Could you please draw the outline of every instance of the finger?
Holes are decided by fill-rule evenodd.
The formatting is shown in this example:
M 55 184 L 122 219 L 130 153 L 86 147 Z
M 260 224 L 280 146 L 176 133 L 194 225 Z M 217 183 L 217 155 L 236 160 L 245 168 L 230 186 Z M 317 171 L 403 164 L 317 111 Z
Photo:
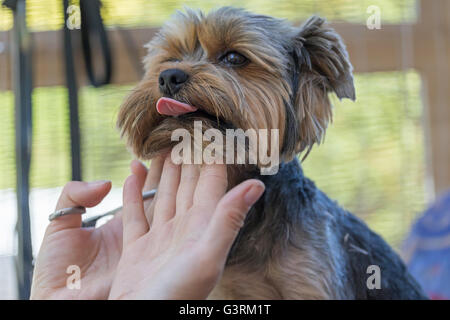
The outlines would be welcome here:
M 200 173 L 200 165 L 190 164 L 183 164 L 181 169 L 181 173 L 180 182 L 177 193 L 176 202 L 176 214 L 183 213 L 185 212 L 192 206 L 194 193 L 196 188 Z
M 226 192 L 228 183 L 227 178 L 227 173 L 226 166 L 222 164 L 213 164 L 211 165 L 204 165 L 201 167 L 200 174 L 197 185 L 194 195 L 193 205 L 206 209 L 201 211 L 206 213 L 210 212 L 213 212 L 221 198 L 223 197 Z
M 176 205 L 176 195 L 180 180 L 181 166 L 173 163 L 169 154 L 165 159 L 162 173 L 155 201 L 154 214 L 153 219 L 153 223 L 158 224 L 163 223 L 171 219 L 175 215 Z
M 243 182 L 228 192 L 220 201 L 213 215 L 205 233 L 205 239 L 212 254 L 218 261 L 224 261 L 241 227 L 243 226 L 246 215 L 251 207 L 261 196 L 266 188 L 260 180 L 251 179 Z
M 139 182 L 140 185 L 144 185 L 147 175 L 148 171 L 145 165 L 141 162 L 137 160 L 133 160 L 130 165 L 131 172 L 138 178 Z
M 144 185 L 143 190 L 144 192 L 147 191 L 158 188 L 163 168 L 165 156 L 158 156 L 151 160 L 150 168 L 147 174 Z M 150 226 L 152 222 L 153 217 L 154 199 L 148 199 L 144 204 L 145 215 L 149 225 Z
M 149 229 L 147 221 L 144 214 L 142 195 L 142 186 L 139 182 L 139 179 L 136 175 L 132 174 L 125 180 L 123 191 L 123 207 L 122 211 L 123 227 L 123 243 L 124 247 L 145 234 Z
M 158 156 L 151 160 L 150 168 L 149 170 L 145 181 L 143 190 L 146 191 L 151 190 L 157 188 L 160 181 L 161 175 L 163 168 L 165 157 L 166 156 Z
M 92 207 L 98 204 L 109 192 L 111 188 L 111 182 L 102 180 L 102 181 L 87 182 L 75 181 L 71 181 L 65 185 L 56 205 L 56 210 L 72 207 L 80 206 L 87 207 Z M 50 222 L 48 232 L 54 232 L 68 228 L 77 228 L 81 227 L 81 220 L 82 222 L 81 214 L 69 214 L 71 215 L 61 216 Z

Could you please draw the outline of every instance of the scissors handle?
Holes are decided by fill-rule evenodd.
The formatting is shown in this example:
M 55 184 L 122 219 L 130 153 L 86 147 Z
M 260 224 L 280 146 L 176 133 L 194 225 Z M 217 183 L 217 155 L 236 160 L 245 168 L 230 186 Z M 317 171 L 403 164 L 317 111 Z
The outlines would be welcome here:
M 98 215 L 85 219 L 82 223 L 82 227 L 95 227 L 96 224 L 98 220 L 102 218 L 110 215 L 114 215 L 118 212 L 124 208 L 121 206 L 117 208 L 102 214 Z M 157 189 L 153 189 L 142 193 L 143 200 L 146 200 L 154 197 L 156 193 Z

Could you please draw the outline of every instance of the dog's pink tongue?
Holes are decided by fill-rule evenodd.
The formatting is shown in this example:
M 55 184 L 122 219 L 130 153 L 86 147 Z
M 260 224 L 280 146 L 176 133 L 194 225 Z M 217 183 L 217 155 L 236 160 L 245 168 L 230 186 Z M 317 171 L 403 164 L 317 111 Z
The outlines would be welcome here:
M 163 114 L 161 115 L 175 116 L 187 113 L 193 112 L 197 110 L 197 108 L 170 98 L 163 97 L 158 100 L 156 106 L 158 113 Z

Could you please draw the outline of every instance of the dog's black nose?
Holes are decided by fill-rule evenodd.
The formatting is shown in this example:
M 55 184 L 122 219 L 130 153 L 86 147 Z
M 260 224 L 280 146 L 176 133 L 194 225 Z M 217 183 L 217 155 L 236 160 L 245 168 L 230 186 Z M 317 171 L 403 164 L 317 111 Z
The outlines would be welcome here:
M 160 90 L 163 94 L 172 95 L 176 94 L 181 88 L 188 78 L 188 74 L 183 71 L 179 69 L 169 69 L 160 73 L 159 78 L 159 86 Z

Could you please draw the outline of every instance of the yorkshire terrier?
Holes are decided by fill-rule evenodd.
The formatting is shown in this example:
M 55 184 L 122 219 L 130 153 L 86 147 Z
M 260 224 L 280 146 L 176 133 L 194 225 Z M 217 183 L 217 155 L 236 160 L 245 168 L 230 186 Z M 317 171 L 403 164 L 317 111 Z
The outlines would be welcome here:
M 333 92 L 340 98 L 355 99 L 352 68 L 346 49 L 339 35 L 319 17 L 312 17 L 299 27 L 293 26 L 286 21 L 226 6 L 206 14 L 188 9 L 184 12 L 177 12 L 148 45 L 148 54 L 145 59 L 145 76 L 123 103 L 118 116 L 118 125 L 129 146 L 138 157 L 147 160 L 177 144 L 171 138 L 171 132 L 182 127 L 192 133 L 194 120 L 202 120 L 204 130 L 215 127 L 223 132 L 228 128 L 278 129 L 281 165 L 276 175 L 260 175 L 259 165 L 228 165 L 230 188 L 247 178 L 258 178 L 266 184 L 266 192 L 250 211 L 229 255 L 223 277 L 211 295 L 211 299 L 422 299 L 427 298 L 421 288 L 408 272 L 403 262 L 382 238 L 370 230 L 366 224 L 339 206 L 316 187 L 313 182 L 304 176 L 298 158 L 299 153 L 307 154 L 315 143 L 319 144 L 332 117 L 332 107 L 328 94 Z M 372 284 L 370 278 L 377 269 L 379 278 Z

